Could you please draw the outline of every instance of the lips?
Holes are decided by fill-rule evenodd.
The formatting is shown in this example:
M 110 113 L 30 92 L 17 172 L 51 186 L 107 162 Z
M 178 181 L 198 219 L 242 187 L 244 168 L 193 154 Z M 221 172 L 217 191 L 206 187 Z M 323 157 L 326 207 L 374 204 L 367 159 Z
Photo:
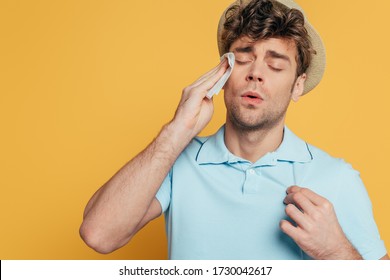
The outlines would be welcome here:
M 246 92 L 240 96 L 246 101 L 252 104 L 258 104 L 262 102 L 263 100 L 263 98 L 258 93 L 249 91 L 250 92 Z
M 258 98 L 262 99 L 258 93 L 254 92 L 247 92 L 243 94 L 242 97 L 257 98 Z

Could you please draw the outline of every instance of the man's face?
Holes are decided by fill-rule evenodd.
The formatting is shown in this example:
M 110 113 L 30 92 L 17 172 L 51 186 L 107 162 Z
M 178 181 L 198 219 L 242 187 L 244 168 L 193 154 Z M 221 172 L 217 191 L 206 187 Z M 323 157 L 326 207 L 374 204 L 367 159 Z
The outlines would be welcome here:
M 287 40 L 274 38 L 253 42 L 247 37 L 243 36 L 235 41 L 230 47 L 230 51 L 234 52 L 236 59 L 234 69 L 229 79 L 224 87 L 224 97 L 227 110 L 227 122 L 230 122 L 237 129 L 248 131 L 273 127 L 284 122 L 285 115 L 291 98 L 296 101 L 302 93 L 305 79 L 305 74 L 297 78 L 296 77 L 297 62 L 296 61 L 297 50 L 294 42 Z

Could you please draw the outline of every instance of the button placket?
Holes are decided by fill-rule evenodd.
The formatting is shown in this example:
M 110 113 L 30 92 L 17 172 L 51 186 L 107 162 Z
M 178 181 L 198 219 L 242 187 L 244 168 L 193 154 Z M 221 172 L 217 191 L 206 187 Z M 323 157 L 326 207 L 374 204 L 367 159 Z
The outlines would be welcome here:
M 258 191 L 259 185 L 258 187 L 257 173 L 255 169 L 251 168 L 250 168 L 245 171 L 245 181 L 243 187 L 243 193 L 246 194 L 257 193 Z

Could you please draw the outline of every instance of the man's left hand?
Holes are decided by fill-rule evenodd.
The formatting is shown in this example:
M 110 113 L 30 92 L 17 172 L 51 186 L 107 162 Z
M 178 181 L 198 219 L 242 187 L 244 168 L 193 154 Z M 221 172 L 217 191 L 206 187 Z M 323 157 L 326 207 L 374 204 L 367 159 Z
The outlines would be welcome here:
M 287 195 L 283 201 L 286 205 L 285 213 L 297 224 L 295 225 L 285 219 L 280 222 L 280 227 L 282 231 L 291 237 L 305 253 L 315 259 L 362 259 L 359 253 L 353 247 L 346 237 L 337 219 L 333 206 L 328 200 L 309 189 L 296 186 L 292 186 L 287 189 Z

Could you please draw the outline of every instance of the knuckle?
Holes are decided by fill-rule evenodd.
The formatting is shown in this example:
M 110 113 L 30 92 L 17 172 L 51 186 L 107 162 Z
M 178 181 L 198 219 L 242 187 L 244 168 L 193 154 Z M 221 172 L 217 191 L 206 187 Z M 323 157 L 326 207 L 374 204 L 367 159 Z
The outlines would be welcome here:
M 324 200 L 322 203 L 321 207 L 326 211 L 329 212 L 327 211 L 331 211 L 333 210 L 333 206 L 331 202 L 327 200 Z
M 306 244 L 308 241 L 307 234 L 303 232 L 298 236 L 297 235 L 296 242 L 299 244 Z
M 302 202 L 304 198 L 304 195 L 302 193 L 298 192 L 296 193 L 294 193 L 293 196 L 293 200 L 298 203 Z
M 184 88 L 182 92 L 183 95 L 188 94 L 190 92 L 191 88 L 191 86 L 188 86 Z
M 289 215 L 293 214 L 296 208 L 295 207 L 293 204 L 288 204 L 285 209 L 286 214 Z
M 312 243 L 312 234 L 308 233 L 310 232 L 305 232 L 302 237 L 302 242 L 307 245 Z
M 280 221 L 279 225 L 282 230 L 285 231 L 286 231 L 288 226 L 286 221 L 282 220 L 283 221 Z
M 294 199 L 297 200 L 301 200 L 303 198 L 303 194 L 300 192 L 298 192 L 294 194 Z
M 315 226 L 311 223 L 309 223 L 305 226 L 305 230 L 310 233 L 314 231 L 315 230 Z
M 316 211 L 315 210 L 312 214 L 311 212 L 311 216 L 314 221 L 321 221 L 322 217 L 322 214 L 320 212 Z
M 308 195 L 310 192 L 311 191 L 307 188 L 302 188 L 300 192 L 304 195 Z

